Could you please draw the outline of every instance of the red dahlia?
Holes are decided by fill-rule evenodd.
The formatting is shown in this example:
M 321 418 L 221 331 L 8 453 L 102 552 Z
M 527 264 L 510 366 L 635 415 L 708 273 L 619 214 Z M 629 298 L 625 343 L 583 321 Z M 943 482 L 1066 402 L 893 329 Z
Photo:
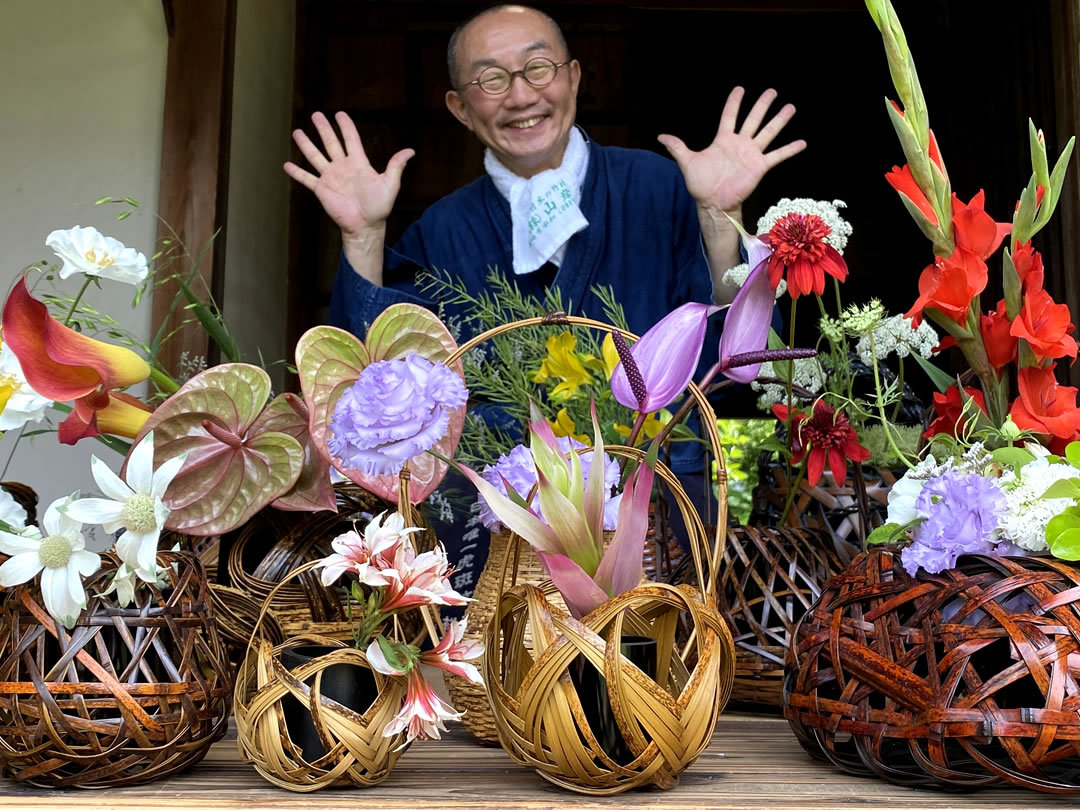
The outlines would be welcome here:
M 792 463 L 799 464 L 808 454 L 807 479 L 810 486 L 816 486 L 823 473 L 827 461 L 837 485 L 842 486 L 846 481 L 847 461 L 861 462 L 869 458 L 870 452 L 858 443 L 858 437 L 847 416 L 822 400 L 816 400 L 812 414 L 796 411 L 792 412 L 792 434 L 791 439 Z M 777 419 L 787 422 L 789 409 L 780 403 L 771 408 Z
M 823 295 L 826 272 L 841 281 L 846 279 L 848 268 L 840 253 L 825 241 L 832 231 L 829 225 L 817 215 L 792 212 L 779 220 L 762 239 L 772 250 L 768 268 L 769 281 L 773 289 L 777 288 L 786 269 L 788 290 L 792 298 L 812 293 Z

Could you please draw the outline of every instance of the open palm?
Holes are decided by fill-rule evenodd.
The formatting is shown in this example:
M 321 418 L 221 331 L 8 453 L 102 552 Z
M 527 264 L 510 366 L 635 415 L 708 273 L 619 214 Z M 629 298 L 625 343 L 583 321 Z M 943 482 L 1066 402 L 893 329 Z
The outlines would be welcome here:
M 401 150 L 392 157 L 383 173 L 378 172 L 369 161 L 354 123 L 348 115 L 340 112 L 335 116 L 343 137 L 339 140 L 329 122 L 320 112 L 311 116 L 323 144 L 322 151 L 299 129 L 293 133 L 294 140 L 314 171 L 310 172 L 289 161 L 283 166 L 287 174 L 314 192 L 327 214 L 346 235 L 359 233 L 370 228 L 381 227 L 390 213 L 400 188 L 401 177 L 405 164 L 415 153 L 412 149 Z
M 739 131 L 735 127 L 744 90 L 737 86 L 729 95 L 724 107 L 716 136 L 711 144 L 701 151 L 691 151 L 677 136 L 661 135 L 658 139 L 668 150 L 682 171 L 689 193 L 699 204 L 721 211 L 730 211 L 738 207 L 754 190 L 766 172 L 774 166 L 805 149 L 806 141 L 797 140 L 769 152 L 764 151 L 795 113 L 794 105 L 787 104 L 762 128 L 761 123 L 776 95 L 774 90 L 766 90 L 753 106 Z

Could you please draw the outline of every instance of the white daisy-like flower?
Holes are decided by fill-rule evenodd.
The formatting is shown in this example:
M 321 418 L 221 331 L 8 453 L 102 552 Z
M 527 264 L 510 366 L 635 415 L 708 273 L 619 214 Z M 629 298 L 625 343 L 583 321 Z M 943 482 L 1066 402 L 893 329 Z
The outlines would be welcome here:
M 745 283 L 750 273 L 751 269 L 748 263 L 742 263 L 727 270 L 722 277 L 722 283 L 726 285 L 741 288 Z M 787 291 L 787 284 L 786 279 L 781 278 L 773 296 L 778 299 Z
M 6 489 L 0 488 L 0 520 L 7 524 L 8 526 L 18 532 L 25 528 L 27 523 L 27 514 L 25 510 Z
M 0 413 L 0 432 L 20 428 L 29 421 L 39 422 L 44 418 L 46 409 L 53 404 L 52 400 L 42 397 L 33 390 L 27 382 L 17 358 L 7 344 L 3 343 L 0 347 L 0 386 L 9 386 L 12 390 L 9 398 Z
M 757 222 L 757 234 L 767 233 L 781 219 L 791 213 L 813 214 L 818 216 L 831 228 L 831 233 L 824 241 L 842 254 L 852 231 L 852 226 L 840 216 L 838 209 L 846 207 L 846 203 L 840 200 L 820 201 L 808 198 L 783 198 L 776 204 L 769 208 Z
M 0 586 L 8 587 L 27 582 L 41 573 L 40 587 L 46 610 L 66 627 L 71 628 L 86 605 L 86 596 L 82 580 L 100 568 L 100 555 L 86 550 L 80 522 L 64 512 L 74 496 L 68 496 L 51 503 L 41 521 L 47 535 L 43 536 L 37 527 L 28 527 L 18 534 L 0 531 L 0 551 L 12 556 L 0 566 Z
M 141 283 L 149 273 L 146 259 L 143 254 L 111 237 L 105 236 L 92 227 L 75 226 L 65 230 L 55 230 L 47 236 L 45 242 L 63 262 L 59 275 L 63 280 L 76 273 L 105 278 L 133 285 Z
M 101 524 L 108 533 L 124 530 L 116 542 L 116 552 L 122 562 L 136 571 L 139 578 L 150 583 L 157 580 L 156 560 L 158 540 L 170 511 L 161 500 L 165 491 L 186 460 L 186 453 L 165 461 L 155 473 L 153 469 L 153 434 L 152 430 L 135 447 L 129 456 L 125 482 L 95 456 L 91 457 L 92 475 L 106 498 L 84 498 L 73 502 L 67 507 L 68 515 L 83 522 Z

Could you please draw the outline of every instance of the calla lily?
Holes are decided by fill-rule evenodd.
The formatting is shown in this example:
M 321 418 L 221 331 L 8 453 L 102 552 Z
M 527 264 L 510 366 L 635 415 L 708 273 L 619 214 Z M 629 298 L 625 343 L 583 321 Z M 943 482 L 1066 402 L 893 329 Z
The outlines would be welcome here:
M 642 403 L 634 393 L 624 362 L 616 367 L 611 379 L 611 390 L 616 400 L 628 408 L 646 413 L 657 411 L 669 405 L 682 394 L 693 377 L 701 352 L 709 316 L 718 311 L 720 307 L 692 302 L 678 307 L 653 326 L 629 350 L 644 382 L 645 397 Z
M 29 386 L 40 395 L 56 401 L 75 401 L 75 407 L 58 432 L 61 443 L 73 444 L 80 439 L 117 429 L 121 435 L 133 436 L 131 429 L 140 417 L 144 423 L 150 412 L 139 413 L 134 398 L 120 397 L 112 392 L 146 379 L 150 373 L 150 366 L 135 353 L 125 348 L 97 341 L 63 325 L 50 316 L 45 305 L 31 296 L 23 277 L 16 284 L 4 305 L 2 320 L 4 338 L 18 359 Z
M 736 356 L 764 350 L 767 345 L 774 299 L 773 290 L 768 277 L 768 262 L 772 252 L 770 247 L 757 237 L 748 235 L 736 221 L 731 220 L 739 232 L 748 257 L 748 263 L 753 269 L 732 302 L 726 315 L 719 347 L 719 370 L 732 380 L 741 383 L 749 383 L 757 378 L 761 362 L 738 367 L 731 362 Z

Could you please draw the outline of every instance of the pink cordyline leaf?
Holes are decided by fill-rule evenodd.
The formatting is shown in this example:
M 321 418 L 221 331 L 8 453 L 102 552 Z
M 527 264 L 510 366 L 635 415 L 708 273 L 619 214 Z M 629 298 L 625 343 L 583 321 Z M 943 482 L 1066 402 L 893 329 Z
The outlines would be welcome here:
M 547 568 L 553 583 L 563 597 L 571 615 L 580 619 L 607 601 L 608 595 L 578 564 L 565 555 L 540 553 L 539 556 Z
M 300 443 L 304 451 L 303 467 L 294 487 L 288 492 L 271 503 L 273 507 L 288 511 L 313 511 L 324 510 L 337 511 L 337 500 L 330 478 L 330 464 L 315 448 L 310 438 L 308 409 L 299 397 L 291 393 L 285 393 L 278 396 L 268 404 L 250 429 L 255 432 L 276 431 L 290 435 Z
M 517 505 L 495 487 L 474 471 L 460 464 L 458 469 L 477 489 L 491 510 L 505 527 L 523 538 L 539 551 L 550 553 L 561 553 L 562 543 L 552 528 L 529 510 Z M 524 497 L 528 494 L 519 493 Z
M 595 401 L 590 401 L 590 409 L 594 435 L 593 447 L 594 452 L 592 457 L 595 463 L 591 463 L 584 489 L 584 502 L 585 518 L 593 538 L 603 538 L 603 525 L 607 491 L 604 458 L 602 452 L 604 442 L 598 418 Z
M 270 379 L 263 369 L 243 363 L 230 363 L 213 367 L 193 377 L 154 411 L 136 438 L 134 446 L 150 431 L 154 432 L 154 467 L 185 452 L 188 457 L 162 499 L 171 511 L 165 527 L 200 536 L 218 535 L 241 525 L 270 502 L 290 491 L 301 473 L 304 448 L 292 435 L 255 426 L 270 391 Z
M 343 392 L 356 382 L 364 368 L 372 362 L 402 358 L 411 352 L 432 361 L 443 362 L 458 346 L 437 316 L 422 307 L 411 304 L 395 304 L 383 311 L 368 330 L 366 344 L 347 331 L 327 326 L 314 327 L 302 336 L 296 347 L 296 362 L 304 398 L 310 410 L 310 433 L 313 444 L 321 455 L 354 482 L 388 501 L 397 501 L 399 476 L 376 476 L 337 466 L 326 445 L 334 408 Z M 410 460 L 410 500 L 417 504 L 437 488 L 449 466 L 426 452 Z M 464 425 L 465 411 L 463 407 L 451 412 L 447 434 L 431 449 L 447 458 L 453 458 Z M 460 361 L 453 368 L 460 375 L 464 375 Z
M 606 550 L 594 577 L 597 584 L 612 597 L 636 587 L 642 581 L 644 546 L 648 530 L 650 504 L 654 474 L 655 458 L 650 458 L 648 462 L 640 465 L 634 475 L 627 481 L 619 508 L 618 521 L 614 537 Z
M 719 311 L 719 307 L 697 303 L 687 303 L 674 310 L 652 327 L 630 348 L 648 393 L 642 404 L 632 389 L 622 362 L 616 367 L 611 380 L 612 393 L 619 403 L 631 409 L 646 413 L 658 411 L 675 401 L 684 391 L 691 380 L 698 364 L 709 315 Z

